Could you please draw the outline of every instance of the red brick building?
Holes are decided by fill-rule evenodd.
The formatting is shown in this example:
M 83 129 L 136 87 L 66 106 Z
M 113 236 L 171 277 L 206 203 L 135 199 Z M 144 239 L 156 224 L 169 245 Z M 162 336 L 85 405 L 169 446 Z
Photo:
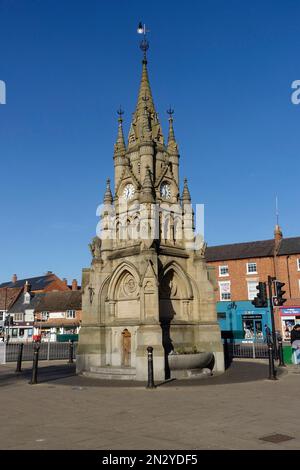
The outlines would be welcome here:
M 5 312 L 3 310 L 3 320 L 2 330 L 10 341 L 32 341 L 33 329 L 35 315 L 35 310 L 40 300 L 40 296 L 52 293 L 64 293 L 81 292 L 75 279 L 69 287 L 66 279 L 61 279 L 52 272 L 47 272 L 45 275 L 18 280 L 16 275 L 14 274 L 11 281 L 0 285 L 0 300 L 12 298 L 14 293 L 18 293 L 10 303 Z M 4 326 L 5 316 L 9 321 L 9 325 Z M 69 309 L 72 310 L 72 304 Z
M 275 324 L 277 329 L 281 330 L 288 340 L 288 330 L 296 323 L 300 323 L 300 237 L 288 238 L 283 238 L 280 228 L 276 226 L 273 239 L 260 241 L 208 247 L 206 253 L 207 263 L 215 269 L 217 282 L 216 297 L 218 312 L 226 302 L 239 306 L 243 301 L 245 310 L 242 328 L 249 327 L 252 317 L 261 315 L 251 303 L 256 294 L 256 286 L 259 281 L 267 281 L 269 275 L 286 284 L 283 289 L 287 292 L 284 296 L 287 300 L 283 307 L 275 308 Z M 260 328 L 266 320 L 262 315 Z

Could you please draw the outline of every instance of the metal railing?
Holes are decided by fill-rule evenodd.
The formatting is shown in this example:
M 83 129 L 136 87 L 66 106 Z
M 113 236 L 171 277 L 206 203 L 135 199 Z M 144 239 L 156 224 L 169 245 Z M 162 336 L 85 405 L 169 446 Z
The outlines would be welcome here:
M 69 359 L 69 351 L 70 347 L 69 342 L 42 342 L 40 345 L 39 360 L 52 360 Z M 19 347 L 18 344 L 20 343 L 10 343 L 6 345 L 5 362 L 13 362 L 17 361 Z M 23 361 L 31 361 L 33 357 L 34 349 L 34 343 L 24 343 L 23 350 Z M 75 342 L 73 344 L 73 359 L 77 358 L 76 357 L 77 345 L 79 343 Z
M 266 343 L 254 342 L 249 343 L 227 343 L 227 353 L 230 357 L 235 358 L 239 358 L 268 359 L 268 347 Z M 225 344 L 224 349 L 225 351 Z

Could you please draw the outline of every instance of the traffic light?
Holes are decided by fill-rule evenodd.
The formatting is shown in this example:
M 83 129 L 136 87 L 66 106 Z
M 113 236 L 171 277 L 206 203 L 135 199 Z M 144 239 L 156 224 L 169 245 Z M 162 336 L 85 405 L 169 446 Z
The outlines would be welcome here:
M 264 282 L 259 282 L 258 286 L 257 284 L 257 288 L 258 292 L 257 295 L 252 302 L 253 305 L 257 308 L 264 308 L 268 306 L 267 290 L 266 283 Z
M 282 289 L 285 285 L 286 284 L 276 280 L 274 282 L 275 292 L 275 296 L 273 299 L 273 305 L 276 306 L 281 306 L 285 303 L 287 299 L 283 298 L 283 294 L 284 295 L 286 291 L 283 291 Z

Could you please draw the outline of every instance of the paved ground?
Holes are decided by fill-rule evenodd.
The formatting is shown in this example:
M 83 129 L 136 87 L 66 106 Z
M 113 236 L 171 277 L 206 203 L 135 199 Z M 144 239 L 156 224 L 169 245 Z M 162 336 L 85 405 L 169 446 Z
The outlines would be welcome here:
M 74 366 L 52 361 L 40 363 L 39 384 L 29 386 L 30 364 L 24 365 L 24 372 L 18 376 L 14 372 L 15 364 L 0 366 L 0 417 L 2 425 L 0 431 L 0 449 L 288 449 L 300 449 L 300 417 L 298 400 L 300 377 L 299 371 L 294 367 L 282 370 L 277 381 L 266 380 L 268 367 L 264 361 L 244 361 L 234 362 L 223 376 L 191 381 L 175 381 L 161 385 L 154 390 L 146 390 L 144 384 L 101 381 L 74 376 Z M 263 441 L 259 438 L 276 433 L 287 435 L 294 438 L 280 444 Z

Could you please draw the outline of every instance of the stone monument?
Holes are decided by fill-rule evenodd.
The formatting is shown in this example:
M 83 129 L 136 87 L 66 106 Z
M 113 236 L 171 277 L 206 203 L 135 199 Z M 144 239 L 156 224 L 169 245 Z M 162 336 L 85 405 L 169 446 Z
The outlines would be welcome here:
M 147 346 L 153 346 L 155 380 L 164 380 L 168 375 L 168 353 L 177 348 L 211 352 L 214 356 L 214 369 L 220 372 L 224 370 L 223 350 L 215 307 L 213 273 L 205 263 L 205 242 L 194 233 L 194 215 L 187 180 L 184 180 L 183 190 L 180 196 L 179 163 L 179 152 L 173 128 L 173 109 L 168 109 L 169 121 L 168 139 L 165 143 L 159 118 L 155 108 L 148 76 L 146 51 L 149 47 L 145 37 L 140 46 L 143 51 L 142 74 L 136 107 L 130 127 L 127 146 L 123 134 L 123 110 L 119 110 L 117 139 L 114 148 L 114 197 L 108 179 L 97 234 L 90 244 L 92 262 L 89 268 L 83 269 L 82 286 L 83 292 L 82 319 L 77 358 L 77 372 L 102 377 L 147 380 Z

